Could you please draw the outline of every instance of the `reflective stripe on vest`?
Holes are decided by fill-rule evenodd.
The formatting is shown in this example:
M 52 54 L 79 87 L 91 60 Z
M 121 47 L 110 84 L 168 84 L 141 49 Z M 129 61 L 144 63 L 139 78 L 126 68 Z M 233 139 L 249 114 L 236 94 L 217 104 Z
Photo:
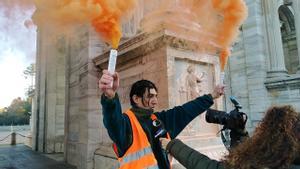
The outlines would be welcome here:
M 151 166 L 146 169 L 159 169 L 159 168 L 156 164 L 155 166 Z
M 139 151 L 128 155 L 121 160 L 120 164 L 121 166 L 125 164 L 139 159 L 144 156 L 148 154 L 153 153 L 151 147 L 146 147 L 148 148 L 145 148 Z

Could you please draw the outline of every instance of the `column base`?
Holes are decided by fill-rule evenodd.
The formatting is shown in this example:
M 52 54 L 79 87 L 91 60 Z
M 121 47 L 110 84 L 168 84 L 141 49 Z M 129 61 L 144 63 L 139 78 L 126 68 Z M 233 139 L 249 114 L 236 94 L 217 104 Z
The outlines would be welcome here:
M 267 74 L 267 78 L 276 78 L 289 77 L 288 72 L 285 70 L 278 70 L 274 71 L 268 71 Z
M 296 74 L 300 74 L 300 64 L 297 69 L 297 70 Z

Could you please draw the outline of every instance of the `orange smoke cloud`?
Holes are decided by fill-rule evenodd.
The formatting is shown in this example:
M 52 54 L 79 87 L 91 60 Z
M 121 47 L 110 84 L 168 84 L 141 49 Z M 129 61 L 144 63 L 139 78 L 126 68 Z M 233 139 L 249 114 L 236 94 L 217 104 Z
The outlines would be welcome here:
M 239 28 L 244 20 L 246 19 L 248 13 L 246 5 L 244 0 L 177 0 L 176 2 L 173 0 L 165 0 L 160 3 L 161 8 L 166 8 L 172 11 L 176 11 L 176 18 L 168 18 L 173 19 L 175 23 L 182 18 L 186 18 L 187 12 L 192 16 L 193 20 L 189 20 L 190 24 L 188 26 L 189 29 L 194 30 L 199 29 L 199 38 L 198 36 L 199 45 L 199 49 L 216 49 L 220 55 L 220 62 L 223 72 L 229 55 L 230 55 L 230 47 L 236 38 L 239 33 Z M 181 16 L 177 16 L 178 11 L 180 12 Z M 197 24 L 201 24 L 200 28 Z M 161 11 L 166 10 L 164 9 L 160 9 Z M 182 26 L 187 26 L 185 25 L 179 25 Z
M 221 71 L 223 72 L 225 70 L 225 66 L 227 62 L 228 58 L 231 53 L 229 48 L 226 48 L 220 51 L 220 55 L 219 58 L 220 56 L 220 61 Z
M 98 33 L 99 32 L 102 36 L 103 38 L 111 44 L 113 48 L 117 49 L 121 36 L 121 31 L 120 20 L 123 15 L 129 12 L 135 5 L 135 1 L 133 0 L 126 0 L 128 1 L 120 0 L 106 0 L 108 1 L 102 0 L 94 0 L 94 3 L 102 7 L 102 13 L 92 20 L 92 24 Z
M 1 0 L 0 3 L 0 8 L 4 7 L 5 8 L 10 9 L 14 9 L 15 7 L 19 7 L 23 10 L 33 9 L 32 8 L 33 4 L 32 0 Z M 12 12 L 13 12 L 13 10 L 9 11 Z
M 245 2 L 242 0 L 212 0 L 212 4 L 215 10 L 219 12 L 223 17 L 223 21 L 220 24 L 220 28 L 218 32 L 217 41 L 216 43 L 220 46 L 222 51 L 220 53 L 221 70 L 224 71 L 226 63 L 227 63 L 228 57 L 230 54 L 229 47 L 233 42 L 237 36 L 239 32 L 239 28 L 243 22 L 247 17 L 248 12 L 247 9 Z
M 57 29 L 59 27 L 68 29 L 73 27 L 74 25 L 87 24 L 91 24 L 99 34 L 103 40 L 111 44 L 113 48 L 117 48 L 121 37 L 121 28 L 120 24 L 122 17 L 127 16 L 134 7 L 136 3 L 135 0 L 75 0 L 62 0 L 58 1 L 40 0 L 35 0 L 36 11 L 32 18 L 37 25 L 45 23 L 54 27 Z

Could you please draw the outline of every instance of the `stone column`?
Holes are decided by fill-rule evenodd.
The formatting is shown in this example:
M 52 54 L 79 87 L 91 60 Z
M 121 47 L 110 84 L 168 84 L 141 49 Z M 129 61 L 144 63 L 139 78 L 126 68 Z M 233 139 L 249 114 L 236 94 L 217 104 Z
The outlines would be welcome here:
M 50 153 L 54 153 L 63 152 L 64 142 L 64 124 L 65 102 L 65 59 L 68 49 L 67 42 L 62 34 L 51 32 L 51 28 L 48 24 L 42 23 L 38 25 L 37 56 L 37 60 L 36 65 L 37 69 L 36 86 L 36 92 L 35 90 L 36 97 L 34 101 L 33 117 L 35 121 L 33 132 L 34 136 L 33 144 L 33 148 L 41 152 Z M 51 37 L 48 35 L 51 34 Z
M 298 72 L 300 75 L 300 1 L 298 0 L 292 0 L 292 7 L 294 10 L 294 18 L 296 30 L 296 34 L 297 44 L 298 52 L 299 62 L 297 74 Z
M 278 10 L 279 6 L 282 4 L 280 0 L 265 0 L 264 2 L 264 6 L 266 21 L 266 26 L 268 38 L 269 48 L 270 62 L 270 66 L 267 77 L 269 78 L 287 76 L 287 71 L 285 66 L 284 57 L 283 47 L 281 33 L 280 28 L 280 24 Z

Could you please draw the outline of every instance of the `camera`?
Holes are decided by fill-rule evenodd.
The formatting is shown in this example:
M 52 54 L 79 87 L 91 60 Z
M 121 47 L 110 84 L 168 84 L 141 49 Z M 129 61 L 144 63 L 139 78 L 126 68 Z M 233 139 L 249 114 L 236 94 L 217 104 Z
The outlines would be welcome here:
M 222 140 L 225 145 L 227 148 L 231 148 L 235 146 L 241 142 L 242 141 L 242 137 L 247 136 L 248 136 L 248 133 L 244 130 L 248 118 L 246 114 L 242 112 L 239 111 L 242 107 L 236 99 L 232 96 L 231 95 L 230 99 L 233 104 L 235 108 L 231 111 L 229 113 L 222 111 L 212 109 L 208 109 L 206 113 L 206 122 L 211 123 L 223 125 L 223 127 L 221 131 L 222 133 Z M 225 139 L 227 138 L 223 135 L 229 132 L 227 131 L 230 130 L 230 139 Z
M 224 128 L 233 130 L 238 129 L 244 129 L 247 119 L 247 115 L 244 113 L 239 111 L 242 107 L 239 103 L 234 97 L 230 97 L 231 102 L 234 104 L 235 108 L 234 110 L 230 111 L 230 113 L 225 113 L 227 112 L 212 109 L 208 109 L 206 113 L 206 121 L 209 123 L 213 123 L 217 124 L 224 125 Z

